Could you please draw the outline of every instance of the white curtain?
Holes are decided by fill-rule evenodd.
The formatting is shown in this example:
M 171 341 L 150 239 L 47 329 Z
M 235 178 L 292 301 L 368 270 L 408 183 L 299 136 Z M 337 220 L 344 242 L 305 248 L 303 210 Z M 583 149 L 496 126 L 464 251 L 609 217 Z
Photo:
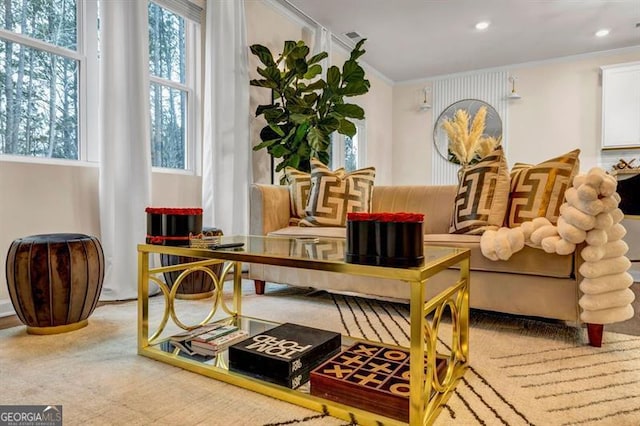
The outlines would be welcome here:
M 203 142 L 203 170 L 202 191 L 203 227 L 214 226 L 221 229 L 225 235 L 246 234 L 249 229 L 249 187 L 252 180 L 251 145 L 249 135 L 250 118 L 249 107 L 248 47 L 246 43 L 246 27 L 243 1 L 211 1 L 207 3 L 206 19 L 204 97 Z
M 148 29 L 147 1 L 102 0 L 100 4 L 100 123 L 100 168 L 99 189 L 101 236 L 105 260 L 105 278 L 100 300 L 121 300 L 137 298 L 137 243 L 144 243 L 146 227 L 145 207 L 150 204 L 151 157 L 150 152 L 149 127 Z
M 320 25 L 316 26 L 315 36 L 313 50 L 312 54 L 314 55 L 323 52 L 327 52 L 328 57 L 319 63 L 323 66 L 322 74 L 322 78 L 326 80 L 327 69 L 331 66 L 331 57 L 332 35 L 330 31 L 324 27 Z

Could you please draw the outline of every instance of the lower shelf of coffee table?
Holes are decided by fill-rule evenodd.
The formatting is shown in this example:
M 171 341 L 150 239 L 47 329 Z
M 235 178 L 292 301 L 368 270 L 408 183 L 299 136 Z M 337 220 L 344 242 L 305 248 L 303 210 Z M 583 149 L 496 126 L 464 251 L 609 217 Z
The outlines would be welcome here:
M 354 421 L 361 425 L 403 425 L 407 423 L 338 402 L 312 395 L 309 382 L 294 390 L 286 387 L 274 384 L 229 370 L 228 354 L 227 350 L 222 351 L 215 356 L 208 357 L 197 355 L 190 355 L 173 347 L 168 338 L 146 347 L 138 349 L 138 354 L 199 374 L 291 403 L 349 421 Z M 241 316 L 214 321 L 237 325 L 240 328 L 248 331 L 250 336 L 261 333 L 280 324 L 251 317 Z M 449 396 L 448 393 L 438 404 L 437 409 L 427 415 L 426 424 L 432 423 Z M 342 346 L 345 350 L 356 342 L 373 343 L 362 339 L 357 339 L 342 335 Z M 408 350 L 397 346 L 382 344 L 387 347 Z

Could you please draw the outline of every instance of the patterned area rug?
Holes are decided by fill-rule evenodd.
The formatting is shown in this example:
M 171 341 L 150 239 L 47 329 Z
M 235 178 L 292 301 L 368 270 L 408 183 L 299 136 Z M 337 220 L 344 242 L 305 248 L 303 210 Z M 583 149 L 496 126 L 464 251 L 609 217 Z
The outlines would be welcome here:
M 0 330 L 0 374 L 3 390 L 0 396 L 0 404 L 62 404 L 65 425 L 109 424 L 214 425 L 343 425 L 347 422 L 282 402 L 136 355 L 136 303 L 129 302 L 102 306 L 95 311 L 87 328 L 57 336 L 29 336 L 23 326 Z M 602 349 L 587 346 L 582 331 L 556 323 L 473 311 L 470 338 L 471 367 L 436 421 L 436 425 L 640 425 L 640 337 L 606 332 Z M 408 305 L 282 286 L 268 286 L 266 296 L 255 296 L 248 281 L 245 286 L 244 314 L 282 322 L 288 321 L 331 330 L 371 340 L 403 345 L 408 343 Z M 183 322 L 198 321 L 206 314 L 211 301 L 179 301 L 176 305 L 177 314 Z M 150 308 L 150 324 L 156 323 L 163 308 L 163 298 L 153 297 Z M 442 324 L 439 334 L 441 350 L 450 346 L 449 324 Z
M 471 366 L 437 420 L 436 425 L 636 425 L 640 424 L 640 348 L 640 337 L 606 332 L 602 349 L 587 346 L 584 331 L 558 323 L 472 310 L 471 320 L 470 345 Z M 337 317 L 341 326 L 336 331 L 370 340 L 404 345 L 408 344 L 408 305 L 319 292 L 314 296 L 302 296 L 299 289 L 284 288 L 279 292 L 271 292 L 269 298 L 291 297 L 295 300 L 313 298 L 318 306 L 332 306 L 325 315 L 328 320 Z M 450 328 L 445 324 L 439 332 L 440 349 L 449 349 Z

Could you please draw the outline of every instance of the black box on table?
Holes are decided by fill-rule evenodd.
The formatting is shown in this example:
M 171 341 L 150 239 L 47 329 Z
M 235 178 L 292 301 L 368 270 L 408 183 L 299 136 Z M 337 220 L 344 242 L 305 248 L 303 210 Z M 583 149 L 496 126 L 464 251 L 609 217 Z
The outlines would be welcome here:
M 261 333 L 229 347 L 229 369 L 274 383 L 293 388 L 297 387 L 308 380 L 310 370 L 318 366 L 326 359 L 339 351 L 341 344 L 341 335 L 337 333 L 290 323 L 286 323 Z

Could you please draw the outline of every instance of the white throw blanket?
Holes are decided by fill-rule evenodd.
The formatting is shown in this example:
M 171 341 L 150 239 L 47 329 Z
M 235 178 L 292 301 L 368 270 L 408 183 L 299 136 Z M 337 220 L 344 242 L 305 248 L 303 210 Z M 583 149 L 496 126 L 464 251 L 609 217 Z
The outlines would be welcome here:
M 579 289 L 584 293 L 579 302 L 582 309 L 581 318 L 584 322 L 596 324 L 606 324 L 628 320 L 635 314 L 631 303 L 635 297 L 630 287 L 633 282 L 632 276 L 628 273 L 631 263 L 625 255 L 629 247 L 622 239 L 627 232 L 620 223 L 624 215 L 618 207 L 621 198 L 616 192 L 617 182 L 613 176 L 609 175 L 601 168 L 592 168 L 588 173 L 577 175 L 573 181 L 573 186 L 565 191 L 565 201 L 561 207 L 557 225 L 553 225 L 548 219 L 541 217 L 525 223 L 516 228 L 504 228 L 486 231 L 481 238 L 481 251 L 484 256 L 495 261 L 509 259 L 512 254 L 523 249 L 525 245 L 542 249 L 546 252 L 567 255 L 574 252 L 578 244 L 586 243 L 580 254 L 585 262 L 580 266 L 579 271 L 583 278 Z

